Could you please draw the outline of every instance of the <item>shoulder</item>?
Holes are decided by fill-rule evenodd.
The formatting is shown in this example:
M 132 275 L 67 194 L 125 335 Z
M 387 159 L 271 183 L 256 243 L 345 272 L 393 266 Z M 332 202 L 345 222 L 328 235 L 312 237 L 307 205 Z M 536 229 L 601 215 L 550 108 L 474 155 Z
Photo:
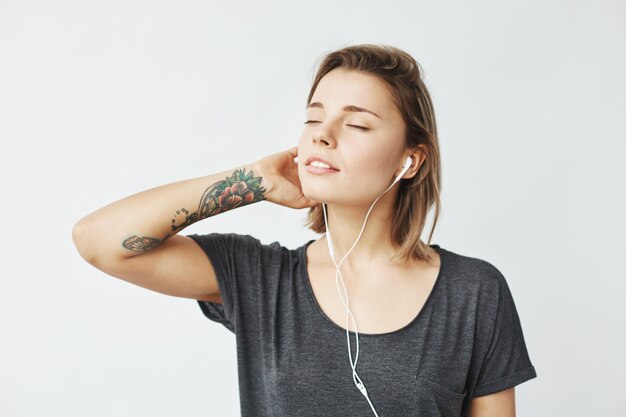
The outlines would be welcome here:
M 233 257 L 241 260 L 245 257 L 251 257 L 264 259 L 279 256 L 288 256 L 295 251 L 285 247 L 278 241 L 264 241 L 260 238 L 247 233 L 227 232 L 213 232 L 204 234 L 192 234 L 186 235 L 194 240 L 207 252 L 228 254 Z
M 287 248 L 282 247 L 278 241 L 274 241 L 270 243 L 263 243 L 261 239 L 248 233 L 224 232 L 210 232 L 212 233 L 200 234 L 192 234 L 186 235 L 197 241 L 203 243 L 219 243 L 223 244 L 252 246 L 278 248 L 285 249 Z
M 486 258 L 471 256 L 444 249 L 446 258 L 445 266 L 448 279 L 452 281 L 456 281 L 470 284 L 475 287 L 477 287 L 483 292 L 493 293 L 497 294 L 502 286 L 506 284 L 506 280 L 501 270 Z

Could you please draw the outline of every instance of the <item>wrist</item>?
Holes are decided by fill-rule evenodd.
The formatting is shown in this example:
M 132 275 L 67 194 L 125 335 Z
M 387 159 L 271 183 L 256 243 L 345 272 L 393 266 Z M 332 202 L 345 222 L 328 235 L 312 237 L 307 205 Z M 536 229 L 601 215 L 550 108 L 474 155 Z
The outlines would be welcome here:
M 271 180 L 271 177 L 263 165 L 263 164 L 257 161 L 248 165 L 248 169 L 252 172 L 252 178 L 259 182 L 258 189 L 259 194 L 259 198 L 266 200 L 271 201 L 270 196 L 273 189 L 273 184 Z

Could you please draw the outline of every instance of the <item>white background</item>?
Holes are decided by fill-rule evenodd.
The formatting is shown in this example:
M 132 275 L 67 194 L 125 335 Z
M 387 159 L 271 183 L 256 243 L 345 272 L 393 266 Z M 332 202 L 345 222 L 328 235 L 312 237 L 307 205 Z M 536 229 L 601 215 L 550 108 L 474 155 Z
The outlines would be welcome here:
M 0 1 L 0 110 L 2 218 L 0 301 L 0 416 L 234 416 L 240 414 L 234 334 L 203 316 L 195 300 L 164 296 L 104 274 L 81 259 L 72 242 L 71 229 L 81 217 L 125 196 L 163 184 L 223 171 L 297 145 L 305 120 L 304 105 L 315 67 L 325 53 L 356 43 L 390 44 L 410 52 L 422 66 L 437 114 L 443 163 L 443 209 L 433 241 L 451 251 L 488 260 L 503 272 L 515 298 L 529 352 L 539 377 L 515 388 L 519 416 L 623 416 L 626 361 L 624 285 L 626 144 L 626 7 L 624 1 L 519 1 L 515 2 L 323 1 L 303 2 L 9 1 Z M 301 226 L 307 210 L 293 210 L 266 201 L 198 222 L 183 233 L 246 232 L 268 243 L 278 240 L 291 249 L 319 236 Z

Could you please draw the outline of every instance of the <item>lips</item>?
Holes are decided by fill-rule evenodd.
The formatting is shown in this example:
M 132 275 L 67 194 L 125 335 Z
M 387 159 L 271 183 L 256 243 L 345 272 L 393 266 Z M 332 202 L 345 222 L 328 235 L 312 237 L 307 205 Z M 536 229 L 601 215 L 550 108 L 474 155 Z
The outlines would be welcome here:
M 310 165 L 311 162 L 315 161 L 319 161 L 327 164 L 333 169 L 337 171 L 339 171 L 339 169 L 338 169 L 329 161 L 317 156 L 311 156 L 306 160 L 305 165 Z

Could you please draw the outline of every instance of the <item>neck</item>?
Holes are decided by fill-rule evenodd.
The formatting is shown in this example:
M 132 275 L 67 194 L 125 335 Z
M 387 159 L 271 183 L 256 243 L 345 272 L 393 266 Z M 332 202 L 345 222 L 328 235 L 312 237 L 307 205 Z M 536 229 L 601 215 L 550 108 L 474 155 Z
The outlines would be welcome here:
M 341 265 L 342 268 L 354 269 L 358 266 L 362 268 L 375 263 L 382 263 L 389 264 L 397 249 L 391 239 L 393 207 L 397 192 L 390 190 L 378 200 L 371 210 L 364 227 L 365 217 L 373 202 L 363 205 L 353 205 L 349 206 L 337 204 L 328 204 L 326 208 L 328 226 L 333 244 L 335 261 L 339 264 L 347 252 L 355 245 Z M 356 243 L 362 228 L 363 232 Z

